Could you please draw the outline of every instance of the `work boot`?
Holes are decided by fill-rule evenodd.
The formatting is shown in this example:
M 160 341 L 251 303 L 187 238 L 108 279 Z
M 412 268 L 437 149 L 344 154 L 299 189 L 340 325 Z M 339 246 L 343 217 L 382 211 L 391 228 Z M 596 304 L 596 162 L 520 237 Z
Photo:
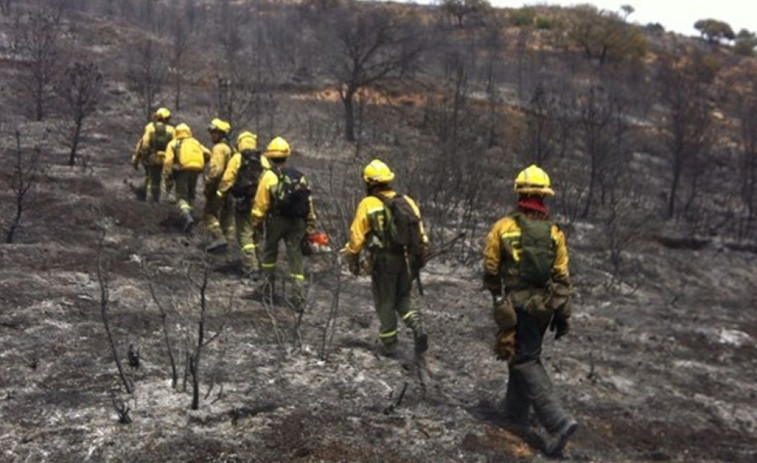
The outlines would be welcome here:
M 211 241 L 206 247 L 205 250 L 207 252 L 223 252 L 227 249 L 228 244 L 225 238 L 221 237 Z
M 258 291 L 264 303 L 272 303 L 275 285 L 275 279 L 274 275 L 270 274 L 263 274 L 263 278 L 261 279 L 258 287 Z
M 518 371 L 521 376 L 522 382 L 528 398 L 532 405 L 539 421 L 549 434 L 556 437 L 555 442 L 549 442 L 548 449 L 560 451 L 575 430 L 575 425 L 569 426 L 571 422 L 576 423 L 565 411 L 559 402 L 553 389 L 552 384 L 541 362 L 537 360 L 513 366 L 512 368 Z
M 246 267 L 243 271 L 244 272 L 244 276 L 253 287 L 259 287 L 262 281 L 262 277 L 260 269 L 251 269 Z
M 514 368 L 510 368 L 506 394 L 502 407 L 502 414 L 504 419 L 511 424 L 517 427 L 526 427 L 529 423 L 529 413 L 530 403 L 522 381 L 520 371 Z
M 398 349 L 398 341 L 395 339 L 394 341 L 386 342 L 382 342 L 381 355 L 385 356 L 383 357 L 393 358 L 397 355 Z
M 190 212 L 183 212 L 182 215 L 183 218 L 182 231 L 186 233 L 190 233 L 192 230 L 194 226 L 195 222 Z
M 558 430 L 558 431 L 552 434 L 545 445 L 545 453 L 549 456 L 559 455 L 577 429 L 578 425 L 575 419 L 569 418 Z
M 293 279 L 292 281 L 290 303 L 291 301 L 292 308 L 295 312 L 299 313 L 303 311 L 306 300 L 304 293 L 305 293 L 305 289 L 303 284 L 301 281 Z
M 186 233 L 191 233 L 191 232 L 194 227 L 195 223 L 194 219 L 190 216 L 187 216 L 184 221 L 183 225 L 182 226 L 182 231 Z
M 423 328 L 419 328 L 414 330 L 413 331 L 415 350 L 415 354 L 421 354 L 426 352 L 428 348 L 428 337 L 426 333 Z

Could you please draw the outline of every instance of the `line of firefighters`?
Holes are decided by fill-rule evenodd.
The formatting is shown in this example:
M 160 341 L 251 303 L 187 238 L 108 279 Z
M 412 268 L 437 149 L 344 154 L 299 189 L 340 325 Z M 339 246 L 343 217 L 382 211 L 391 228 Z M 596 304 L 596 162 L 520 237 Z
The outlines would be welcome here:
M 262 153 L 258 148 L 256 135 L 246 131 L 239 134 L 234 145 L 230 141 L 231 124 L 214 118 L 208 127 L 213 146 L 209 150 L 193 137 L 191 129 L 185 122 L 171 127 L 169 109 L 159 107 L 138 142 L 131 161 L 135 170 L 144 165 L 146 199 L 157 202 L 174 188 L 184 232 L 190 232 L 195 224 L 193 208 L 198 177 L 204 173 L 204 208 L 202 216 L 209 238 L 206 249 L 209 253 L 224 249 L 234 240 L 241 248 L 245 273 L 260 284 L 260 295 L 272 297 L 279 243 L 285 241 L 291 284 L 290 302 L 295 310 L 303 311 L 304 295 L 303 243 L 322 241 L 316 230 L 316 217 L 305 176 L 285 164 L 292 150 L 283 138 L 276 136 Z M 495 223 L 487 236 L 484 252 L 484 287 L 492 293 L 494 320 L 498 329 L 494 345 L 495 357 L 508 363 L 509 376 L 502 413 L 515 427 L 528 424 L 531 407 L 548 434 L 544 452 L 559 455 L 577 428 L 577 422 L 562 408 L 541 360 L 542 343 L 548 327 L 559 339 L 570 331 L 572 289 L 568 267 L 568 253 L 564 234 L 550 218 L 545 198 L 554 195 L 548 174 L 535 164 L 521 171 L 513 182 L 518 206 Z M 361 272 L 360 253 L 367 249 L 374 304 L 380 323 L 379 337 L 385 356 L 396 354 L 399 319 L 412 331 L 416 355 L 423 355 L 429 345 L 420 310 L 411 299 L 412 281 L 432 253 L 423 226 L 420 209 L 414 200 L 393 190 L 394 174 L 386 164 L 375 158 L 362 172 L 367 191 L 351 224 L 349 241 L 340 252 L 353 275 Z M 258 256 L 258 242 L 265 236 L 261 260 Z

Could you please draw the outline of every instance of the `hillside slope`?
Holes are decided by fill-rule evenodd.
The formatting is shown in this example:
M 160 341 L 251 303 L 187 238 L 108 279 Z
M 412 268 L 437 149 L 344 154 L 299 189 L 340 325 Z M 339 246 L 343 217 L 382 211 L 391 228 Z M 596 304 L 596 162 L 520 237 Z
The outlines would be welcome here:
M 499 416 L 508 372 L 490 353 L 495 332 L 488 294 L 481 291 L 480 247 L 492 219 L 512 207 L 510 172 L 519 169 L 519 158 L 498 145 L 485 160 L 456 154 L 462 164 L 473 165 L 478 186 L 493 190 L 466 225 L 469 233 L 455 251 L 430 263 L 422 273 L 424 296 L 416 295 L 430 336 L 430 349 L 423 359 L 414 358 L 409 333 L 402 331 L 400 356 L 388 359 L 377 354 L 377 325 L 367 276 L 355 278 L 337 265 L 332 254 L 307 259 L 308 306 L 300 320 L 287 305 L 284 286 L 272 306 L 263 304 L 239 273 L 238 254 L 205 256 L 200 226 L 190 236 L 179 231 L 176 205 L 138 202 L 133 191 L 143 175 L 132 170 L 127 161 L 144 124 L 137 96 L 123 75 L 115 71 L 106 86 L 104 102 L 88 125 L 77 166 L 66 166 L 67 150 L 55 139 L 58 118 L 32 124 L 15 112 L 2 115 L 2 153 L 13 154 L 12 126 L 21 129 L 23 154 L 41 145 L 46 170 L 28 203 L 16 240 L 0 249 L 0 461 L 15 462 L 477 462 L 544 461 L 540 432 L 511 429 Z M 634 229 L 634 246 L 623 249 L 624 275 L 614 277 L 611 250 L 597 244 L 606 240 L 604 223 L 576 218 L 566 225 L 576 295 L 573 331 L 560 341 L 546 340 L 544 359 L 561 399 L 581 425 L 563 454 L 572 461 L 757 462 L 757 295 L 756 254 L 715 234 L 704 238 L 671 233 L 665 226 Z M 293 146 L 292 163 L 309 175 L 321 224 L 340 247 L 357 200 L 363 195 L 359 169 L 375 155 L 397 162 L 400 189 L 416 188 L 430 155 L 431 134 L 422 131 L 425 112 L 411 96 L 405 103 L 365 108 L 374 136 L 357 144 L 340 142 L 340 107 L 330 84 L 315 81 L 299 87 L 288 82 L 265 89 L 265 104 L 258 117 L 261 141 L 281 133 Z M 190 123 L 201 142 L 210 143 L 204 128 L 214 111 L 213 77 L 198 70 L 186 84 L 184 105 L 175 118 Z M 80 30 L 110 37 L 106 46 L 85 48 L 118 69 L 117 46 L 138 36 L 131 25 L 95 21 Z M 199 410 L 191 410 L 192 386 L 186 358 L 197 344 L 203 276 L 207 275 L 204 346 L 200 364 Z M 645 153 L 634 153 L 634 173 L 646 182 L 649 197 L 662 185 L 661 160 Z M 438 237 L 456 233 L 455 203 L 428 218 Z M 118 373 L 104 323 L 104 314 L 134 393 L 127 393 Z M 13 211 L 13 194 L 6 188 L 0 191 L 3 228 Z M 8 58 L 0 73 L 8 82 L 16 77 L 18 62 Z M 427 189 L 429 197 L 417 197 L 421 208 L 445 197 Z M 140 352 L 139 368 L 127 365 L 129 345 Z M 2 87 L 3 102 L 15 101 L 12 87 Z M 287 279 L 283 248 L 280 254 L 280 281 Z M 578 154 L 559 165 L 578 170 Z M 524 110 L 517 101 L 503 111 L 510 115 Z M 130 423 L 118 422 L 125 406 Z M 177 368 L 174 386 L 171 355 Z M 499 183 L 482 184 L 493 176 Z

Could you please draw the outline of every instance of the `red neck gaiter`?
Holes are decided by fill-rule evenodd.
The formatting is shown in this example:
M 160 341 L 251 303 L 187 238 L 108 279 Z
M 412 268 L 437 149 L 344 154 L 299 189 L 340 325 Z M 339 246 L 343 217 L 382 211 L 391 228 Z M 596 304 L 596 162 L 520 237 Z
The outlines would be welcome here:
M 546 215 L 549 211 L 548 207 L 544 204 L 542 196 L 532 195 L 528 196 L 523 196 L 517 201 L 518 206 L 524 209 L 538 212 Z

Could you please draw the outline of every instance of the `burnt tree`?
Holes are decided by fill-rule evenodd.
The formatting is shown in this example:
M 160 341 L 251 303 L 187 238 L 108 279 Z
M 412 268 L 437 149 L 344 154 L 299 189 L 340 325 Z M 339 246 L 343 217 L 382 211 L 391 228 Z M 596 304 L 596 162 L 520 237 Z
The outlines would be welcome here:
M 52 84 L 59 71 L 63 52 L 60 42 L 61 34 L 60 26 L 61 20 L 61 9 L 51 13 L 44 11 L 36 11 L 24 16 L 17 17 L 12 30 L 12 46 L 15 53 L 22 58 L 21 64 L 26 72 L 21 77 L 20 85 L 22 90 L 29 98 L 33 105 L 32 115 L 35 121 L 43 120 L 47 112 L 47 107 Z
M 78 148 L 80 143 L 84 120 L 94 112 L 100 99 L 103 82 L 103 76 L 98 67 L 93 63 L 84 64 L 76 62 L 67 69 L 64 77 L 56 86 L 56 91 L 62 102 L 61 108 L 63 113 L 68 119 L 69 123 L 66 132 L 67 143 L 70 148 L 68 164 L 72 167 L 75 163 Z
M 10 168 L 11 172 L 7 179 L 7 185 L 12 194 L 14 205 L 14 212 L 5 236 L 5 243 L 12 243 L 16 232 L 20 226 L 22 217 L 29 200 L 30 194 L 33 187 L 37 182 L 41 173 L 40 154 L 39 148 L 35 149 L 31 156 L 25 156 L 21 147 L 21 138 L 20 131 L 16 130 L 14 135 L 15 139 L 15 147 L 12 151 L 10 158 L 4 165 Z
M 664 143 L 670 156 L 671 177 L 667 197 L 666 217 L 671 219 L 676 215 L 680 188 L 683 176 L 697 161 L 697 158 L 711 145 L 711 117 L 708 103 L 707 84 L 714 76 L 714 68 L 700 57 L 698 60 L 682 64 L 669 58 L 664 61 L 659 77 L 661 84 L 661 100 L 668 105 L 669 112 L 664 123 L 665 130 Z M 696 184 L 693 183 L 691 195 L 696 194 Z
M 331 20 L 329 30 L 333 37 L 334 48 L 329 61 L 329 71 L 337 82 L 340 98 L 344 108 L 345 137 L 347 141 L 355 141 L 355 99 L 361 89 L 378 85 L 403 76 L 416 63 L 424 48 L 420 35 L 408 24 L 395 14 L 380 7 L 355 11 L 346 9 L 330 13 Z

